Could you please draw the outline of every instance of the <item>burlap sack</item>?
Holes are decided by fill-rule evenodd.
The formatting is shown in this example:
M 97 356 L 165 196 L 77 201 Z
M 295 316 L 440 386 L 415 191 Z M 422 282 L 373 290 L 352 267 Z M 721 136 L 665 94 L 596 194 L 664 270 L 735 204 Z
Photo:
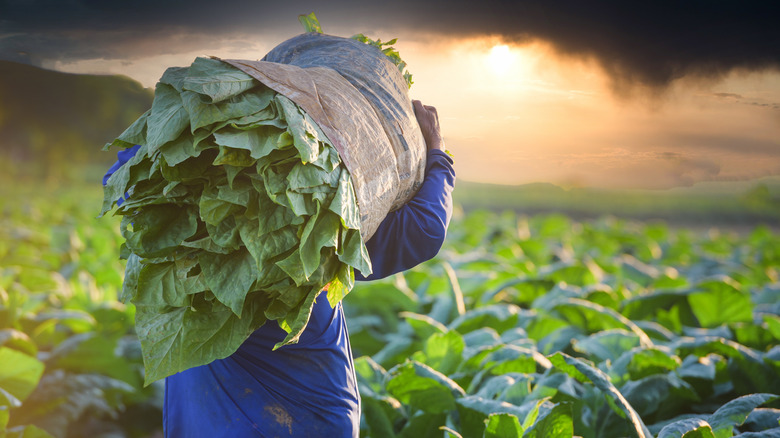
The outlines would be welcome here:
M 412 198 L 422 184 L 426 162 L 426 147 L 409 98 L 406 82 L 397 67 L 376 48 L 354 40 L 309 32 L 293 38 L 281 44 L 266 55 L 265 61 L 222 60 L 250 75 L 273 90 L 286 96 L 304 109 L 320 127 L 337 150 L 351 174 L 361 215 L 361 234 L 365 240 L 369 240 L 389 211 L 395 210 Z

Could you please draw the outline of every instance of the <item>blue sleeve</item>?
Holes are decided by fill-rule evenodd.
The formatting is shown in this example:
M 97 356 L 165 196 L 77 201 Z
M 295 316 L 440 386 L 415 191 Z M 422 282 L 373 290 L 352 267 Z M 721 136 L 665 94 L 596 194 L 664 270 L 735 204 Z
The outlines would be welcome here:
M 117 156 L 117 160 L 109 169 L 103 177 L 102 182 L 104 187 L 107 183 L 108 179 L 123 165 L 133 157 L 137 152 L 141 145 L 136 145 L 130 148 L 118 151 Z M 128 195 L 124 195 L 126 196 L 117 200 L 117 205 L 121 205 L 124 201 L 124 198 Z
M 446 236 L 446 232 L 452 213 L 452 191 L 454 187 L 455 176 L 452 159 L 443 151 L 433 150 L 428 153 L 428 157 L 424 182 L 417 194 L 407 203 L 399 209 L 391 213 L 382 221 L 374 235 L 366 244 L 373 267 L 373 273 L 366 277 L 356 270 L 355 279 L 361 281 L 379 279 L 411 268 L 434 257 L 440 249 Z
M 134 156 L 140 147 L 138 144 L 130 148 L 118 151 L 117 156 L 118 160 L 112 165 L 104 176 L 102 182 L 104 186 L 106 185 L 108 180 L 117 170 Z

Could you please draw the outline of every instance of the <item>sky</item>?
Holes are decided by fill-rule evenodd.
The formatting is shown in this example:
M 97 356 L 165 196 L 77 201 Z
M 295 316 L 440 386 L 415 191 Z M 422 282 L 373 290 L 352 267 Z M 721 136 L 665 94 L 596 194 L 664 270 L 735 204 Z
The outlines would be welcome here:
M 780 31 L 771 2 L 711 0 L 634 2 L 593 0 L 437 1 L 273 1 L 137 0 L 133 2 L 102 0 L 0 0 L 0 58 L 66 72 L 98 74 L 124 74 L 151 88 L 167 67 L 188 65 L 196 56 L 211 55 L 225 58 L 258 59 L 282 41 L 303 32 L 296 16 L 315 11 L 326 33 L 347 37 L 359 33 L 384 40 L 399 38 L 396 46 L 415 79 L 409 95 L 438 108 L 446 146 L 454 153 L 458 179 L 503 184 L 547 182 L 569 187 L 583 186 L 658 189 L 687 186 L 704 181 L 735 181 L 780 175 Z

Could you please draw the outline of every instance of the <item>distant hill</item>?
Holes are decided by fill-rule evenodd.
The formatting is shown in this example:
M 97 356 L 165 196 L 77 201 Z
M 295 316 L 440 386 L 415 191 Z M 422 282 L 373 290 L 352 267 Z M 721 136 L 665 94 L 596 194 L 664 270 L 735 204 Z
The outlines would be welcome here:
M 141 84 L 127 77 L 67 74 L 7 61 L 0 61 L 0 161 L 4 170 L 12 170 L 16 167 L 35 168 L 47 175 L 58 173 L 63 166 L 112 162 L 115 155 L 100 151 L 104 144 L 117 136 L 139 116 L 151 106 L 153 95 L 152 90 L 144 89 Z
M 753 225 L 761 223 L 777 228 L 780 223 L 780 177 L 766 177 L 749 181 L 719 182 L 702 182 L 689 187 L 681 187 L 668 190 L 637 190 L 594 188 L 580 188 L 564 189 L 553 184 L 539 183 L 511 186 L 458 181 L 453 194 L 455 202 L 465 210 L 486 209 L 497 211 L 510 210 L 529 215 L 559 213 L 582 219 L 599 217 L 607 215 L 645 220 L 660 220 L 689 225 Z

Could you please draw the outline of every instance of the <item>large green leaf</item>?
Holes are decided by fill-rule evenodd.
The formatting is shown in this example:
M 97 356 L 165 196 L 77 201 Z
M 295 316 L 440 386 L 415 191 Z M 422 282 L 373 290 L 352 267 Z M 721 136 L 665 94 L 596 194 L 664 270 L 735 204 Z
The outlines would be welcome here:
M 176 249 L 184 240 L 194 235 L 197 229 L 197 216 L 192 206 L 184 207 L 164 204 L 162 205 L 150 205 L 132 217 L 132 224 L 124 223 L 125 227 L 122 231 L 123 235 L 127 240 L 127 246 L 132 252 L 142 257 L 155 257 L 166 256 Z
M 692 418 L 678 421 L 667 425 L 662 428 L 658 435 L 658 438 L 715 438 L 711 426 L 705 421 L 701 419 Z
M 317 214 L 313 215 L 304 226 L 300 238 L 300 251 L 301 263 L 305 277 L 308 279 L 320 265 L 322 249 L 328 247 L 336 248 L 339 243 L 339 236 L 340 218 L 328 211 L 318 208 Z
M 30 356 L 35 357 L 38 352 L 37 346 L 27 334 L 18 330 L 8 328 L 0 330 L 0 348 L 2 346 L 14 349 Z
M 415 438 L 425 436 L 435 436 L 441 433 L 441 428 L 445 426 L 447 415 L 442 413 L 438 414 L 422 411 L 418 411 L 410 417 L 408 421 L 404 426 L 399 435 L 399 438 Z
M 311 163 L 317 160 L 320 153 L 317 139 L 314 135 L 318 130 L 310 119 L 302 113 L 292 101 L 281 95 L 277 95 L 276 100 L 288 124 L 288 131 L 293 139 L 293 143 L 300 155 L 302 164 Z M 320 138 L 325 141 L 324 135 Z
M 509 414 L 519 418 L 525 418 L 528 412 L 523 410 L 516 406 L 508 403 L 495 400 L 486 399 L 473 395 L 469 395 L 456 400 L 460 423 L 460 430 L 465 437 L 475 437 L 482 436 L 485 432 L 486 426 L 486 422 L 491 414 Z
M 657 290 L 646 294 L 636 295 L 629 298 L 623 303 L 623 307 L 621 313 L 632 320 L 649 318 L 660 313 L 676 309 L 677 313 L 677 318 L 676 325 L 684 324 L 691 325 L 695 325 L 695 317 L 687 298 L 691 291 L 689 290 Z
M 743 424 L 743 430 L 756 431 L 760 431 L 780 427 L 780 409 L 772 408 L 755 408 L 748 416 L 748 417 Z
M 205 281 L 211 291 L 220 302 L 232 310 L 236 316 L 241 316 L 246 297 L 256 279 L 254 260 L 249 252 L 243 249 L 225 255 L 202 252 L 198 260 L 205 276 Z
M 18 426 L 10 429 L 6 431 L 4 438 L 54 438 L 49 432 L 34 425 L 28 425 L 24 426 Z
M 742 424 L 753 409 L 761 405 L 780 398 L 778 395 L 757 393 L 743 396 L 729 402 L 722 406 L 716 411 L 708 417 L 707 421 L 712 427 L 715 437 L 719 438 L 732 436 L 734 427 Z
M 78 419 L 86 414 L 93 418 L 112 418 L 119 414 L 119 401 L 128 399 L 134 388 L 126 383 L 97 373 L 74 374 L 58 370 L 54 370 L 44 375 L 38 387 L 30 396 L 22 407 L 14 411 L 13 421 L 18 424 L 33 424 L 60 437 L 66 436 L 65 431 L 77 429 Z
M 425 340 L 421 356 L 420 358 L 415 354 L 415 358 L 436 370 L 446 375 L 453 373 L 458 367 L 462 361 L 462 354 L 465 347 L 465 343 L 459 333 L 452 331 L 444 333 L 434 333 Z
M 616 328 L 622 328 L 632 331 L 638 338 L 639 344 L 644 347 L 649 347 L 653 346 L 653 342 L 646 333 L 630 320 L 612 309 L 581 299 L 570 298 L 556 305 L 555 310 L 563 315 L 568 322 L 591 332 Z
M 250 157 L 256 160 L 267 156 L 278 148 L 279 138 L 285 131 L 273 126 L 266 126 L 251 130 L 243 130 L 226 128 L 214 133 L 214 136 L 217 144 L 231 148 L 245 150 L 249 152 Z
M 9 410 L 7 406 L 0 406 L 0 430 L 5 430 L 8 424 L 10 416 L 9 415 Z
M 279 320 L 280 327 L 285 330 L 288 334 L 283 341 L 276 344 L 274 348 L 275 349 L 287 344 L 297 343 L 307 324 L 311 314 L 314 303 L 321 290 L 324 285 L 309 287 L 304 300 L 295 308 L 287 314 L 287 316 Z
M 142 115 L 112 142 L 106 145 L 105 150 L 112 146 L 116 146 L 125 148 L 129 148 L 135 145 L 141 145 L 146 144 L 146 138 L 147 120 L 152 110 L 148 110 Z
M 492 328 L 499 332 L 502 332 L 510 328 L 514 327 L 517 322 L 518 318 L 519 307 L 515 305 L 506 305 L 496 304 L 471 310 L 455 319 L 448 327 L 457 331 L 463 335 L 479 328 L 488 327 Z
M 598 361 L 610 360 L 613 361 L 626 351 L 639 346 L 639 339 L 637 335 L 632 332 L 621 329 L 611 329 L 596 333 L 585 339 L 579 340 L 573 345 L 575 351 L 588 355 L 592 359 Z
M 181 168 L 176 166 L 190 158 L 198 157 L 205 148 L 202 146 L 195 146 L 193 137 L 185 133 L 175 139 L 168 142 L 160 147 L 160 152 L 165 161 L 165 165 L 161 168 L 166 179 L 173 181 L 181 179 Z M 176 173 L 170 171 L 167 166 L 176 167 Z
M 396 431 L 394 426 L 403 416 L 401 409 L 401 404 L 396 400 L 387 396 L 370 395 L 361 393 L 361 408 L 364 420 L 372 436 L 378 436 L 391 438 L 396 436 Z
M 603 393 L 614 412 L 628 421 L 632 428 L 633 433 L 640 438 L 649 438 L 653 436 L 647 429 L 644 423 L 637 413 L 620 392 L 610 381 L 608 376 L 596 368 L 580 360 L 559 352 L 550 357 L 552 364 L 557 368 L 573 377 L 582 383 L 591 382 Z
M 614 383 L 619 385 L 628 380 L 637 380 L 655 374 L 663 374 L 676 369 L 681 365 L 681 359 L 666 349 L 655 348 L 645 349 L 640 347 L 630 349 L 624 352 L 616 359 L 612 361 L 608 374 Z
M 23 401 L 29 396 L 38 384 L 44 369 L 44 364 L 37 359 L 15 350 L 5 347 L 0 347 L 0 361 L 3 365 L 0 369 L 0 388 L 18 400 Z
M 677 412 L 684 410 L 693 403 L 702 401 L 692 386 L 673 373 L 666 374 L 656 374 L 639 379 L 630 381 L 621 386 L 620 390 L 633 409 L 643 418 L 667 418 Z
M 177 265 L 173 262 L 166 262 L 162 263 L 147 263 L 141 267 L 137 279 L 137 287 L 142 293 L 134 297 L 134 303 L 142 303 L 146 305 L 182 307 L 189 305 L 190 300 L 181 283 L 181 279 L 177 277 Z
M 539 415 L 534 422 L 526 427 L 526 432 L 523 436 L 527 438 L 561 438 L 574 436 L 571 404 L 567 403 L 560 403 L 555 405 L 550 409 Z M 527 416 L 526 421 L 529 421 Z
M 209 97 L 212 103 L 217 103 L 238 95 L 257 86 L 258 82 L 247 74 L 219 60 L 206 58 L 197 58 L 191 65 L 183 82 L 182 89 L 196 92 Z
M 214 103 L 210 96 L 187 90 L 181 93 L 183 104 L 190 118 L 190 130 L 194 133 L 201 128 L 216 135 L 220 130 L 234 124 L 239 125 L 251 121 L 256 123 L 262 120 L 274 120 L 276 115 L 270 104 L 275 94 L 269 89 L 264 87 L 258 87 L 256 92 L 239 94 L 226 100 Z M 193 85 L 194 78 L 190 78 L 188 85 Z M 254 85 L 251 80 L 246 85 Z M 217 144 L 222 144 L 217 138 Z
M 142 344 L 144 364 L 146 369 L 145 385 L 164 377 L 197 366 L 206 364 L 216 359 L 225 358 L 234 352 L 250 334 L 265 322 L 262 310 L 266 305 L 268 299 L 258 292 L 248 295 L 240 318 L 228 307 L 212 306 L 203 302 L 190 307 L 166 308 L 137 304 L 136 329 Z
M 441 335 L 447 333 L 448 329 L 444 325 L 427 315 L 423 315 L 410 312 L 401 312 L 398 316 L 406 319 L 406 321 L 414 331 L 417 337 L 421 340 L 425 340 L 436 334 Z
M 780 427 L 776 428 L 768 429 L 758 432 L 751 432 L 741 433 L 738 437 L 745 438 L 780 438 Z
M 701 357 L 714 353 L 727 358 L 729 365 L 728 369 L 731 382 L 739 393 L 747 393 L 764 390 L 780 391 L 780 383 L 773 377 L 777 374 L 764 359 L 761 353 L 730 340 L 716 337 L 700 337 L 696 338 L 682 337 L 672 343 L 672 348 L 676 350 L 681 357 L 691 354 Z
M 488 418 L 483 438 L 522 438 L 524 431 L 517 417 L 511 414 L 501 413 L 491 414 Z
M 750 296 L 747 292 L 740 291 L 738 285 L 731 279 L 725 276 L 701 282 L 695 288 L 703 291 L 691 293 L 688 297 L 692 310 L 698 319 L 702 327 L 717 327 L 724 323 L 752 321 L 752 304 Z
M 47 362 L 57 368 L 76 373 L 98 373 L 124 382 L 134 387 L 140 387 L 140 376 L 135 367 L 124 358 L 117 354 L 119 349 L 117 339 L 103 337 L 92 332 L 74 336 L 63 342 L 53 351 Z
M 446 412 L 455 408 L 455 399 L 465 395 L 465 391 L 456 383 L 439 372 L 425 365 L 415 361 L 408 361 L 389 370 L 389 379 L 386 386 L 388 392 L 400 401 L 422 411 L 434 414 Z
M 164 83 L 158 83 L 155 90 L 155 98 L 149 115 L 147 121 L 147 126 L 146 145 L 148 146 L 150 154 L 154 152 L 164 144 L 179 137 L 189 125 L 189 117 L 181 99 L 179 92 L 173 87 Z

